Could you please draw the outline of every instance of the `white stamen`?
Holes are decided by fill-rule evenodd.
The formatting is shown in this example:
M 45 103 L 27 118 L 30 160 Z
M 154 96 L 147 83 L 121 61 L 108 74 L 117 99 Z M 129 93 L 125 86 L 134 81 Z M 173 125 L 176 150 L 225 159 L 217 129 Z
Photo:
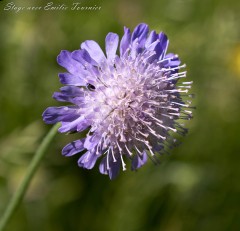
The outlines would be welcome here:
M 133 154 L 128 148 L 125 143 L 125 147 L 130 156 L 134 155 Z
M 189 107 L 189 105 L 188 104 L 184 104 L 176 102 L 171 102 L 171 104 L 175 104 L 183 107 Z
M 148 148 L 152 156 L 154 156 L 154 154 L 152 150 L 152 147 L 149 145 L 147 145 Z
M 194 81 L 190 81 L 188 82 L 182 82 L 182 84 L 187 85 L 194 83 L 192 82 Z
M 192 111 L 186 110 L 183 111 L 190 114 L 192 114 Z
M 134 145 L 135 148 L 139 154 L 141 154 L 140 150 L 135 146 L 137 145 Z
M 177 86 L 180 88 L 186 88 L 191 89 L 191 86 Z
M 107 170 L 111 169 L 110 168 L 109 163 L 109 148 L 106 155 L 107 155 Z
M 122 155 L 120 154 L 122 165 L 123 171 L 127 170 L 126 169 L 126 166 L 125 168 L 126 164 L 124 162 Z
M 172 60 L 179 57 L 177 56 L 179 55 L 174 55 L 174 56 L 169 58 L 163 59 L 157 62 L 159 64 L 166 61 Z

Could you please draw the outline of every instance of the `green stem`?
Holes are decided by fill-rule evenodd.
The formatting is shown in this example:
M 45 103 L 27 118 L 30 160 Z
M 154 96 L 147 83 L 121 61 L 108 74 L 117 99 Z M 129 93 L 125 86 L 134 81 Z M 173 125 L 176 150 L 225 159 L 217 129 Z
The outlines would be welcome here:
M 58 127 L 59 129 L 59 124 L 55 124 L 49 132 L 45 137 L 37 150 L 30 164 L 22 181 L 18 189 L 10 201 L 1 219 L 0 220 L 0 231 L 3 231 L 8 222 L 15 211 L 22 200 L 34 175 L 36 172 L 40 163 L 44 156 L 49 145 L 57 132 Z

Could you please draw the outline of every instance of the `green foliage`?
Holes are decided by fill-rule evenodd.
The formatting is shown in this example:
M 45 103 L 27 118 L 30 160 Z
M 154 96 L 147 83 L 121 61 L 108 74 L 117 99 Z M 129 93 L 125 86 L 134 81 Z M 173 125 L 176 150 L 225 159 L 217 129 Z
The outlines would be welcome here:
M 129 1 L 125 0 L 81 1 L 82 4 L 102 6 L 100 11 L 22 11 L 17 13 L 3 10 L 8 1 L 0 1 L 0 33 L 1 37 L 0 50 L 0 111 L 0 214 L 2 214 L 7 203 L 19 184 L 37 146 L 49 127 L 41 121 L 41 115 L 46 107 L 59 104 L 50 97 L 61 86 L 56 75 L 63 70 L 56 64 L 56 57 L 62 49 L 71 50 L 77 49 L 82 41 L 93 39 L 104 45 L 105 35 L 110 31 L 122 34 L 124 25 L 132 28 L 142 21 L 148 23 L 151 29 L 164 32 L 169 36 L 170 42 L 169 50 L 179 54 L 183 62 L 187 64 L 188 79 L 194 81 L 192 92 L 196 93 L 194 119 L 187 124 L 191 132 L 182 140 L 183 144 L 174 150 L 170 156 L 163 156 L 161 165 L 156 167 L 150 162 L 136 173 L 130 171 L 122 172 L 116 180 L 112 181 L 99 173 L 97 168 L 91 171 L 78 168 L 76 163 L 77 157 L 65 158 L 61 156 L 61 148 L 70 141 L 79 138 L 79 134 L 57 136 L 34 179 L 23 203 L 8 225 L 7 230 L 30 231 L 74 231 L 78 230 L 91 231 L 146 231 L 193 231 L 219 231 L 240 230 L 240 216 L 239 210 L 240 200 L 239 167 L 240 157 L 239 153 L 240 101 L 240 22 L 239 13 L 240 5 L 238 0 L 177 0 Z M 43 0 L 15 1 L 16 5 L 45 5 L 47 1 Z M 53 1 L 60 4 L 64 1 Z

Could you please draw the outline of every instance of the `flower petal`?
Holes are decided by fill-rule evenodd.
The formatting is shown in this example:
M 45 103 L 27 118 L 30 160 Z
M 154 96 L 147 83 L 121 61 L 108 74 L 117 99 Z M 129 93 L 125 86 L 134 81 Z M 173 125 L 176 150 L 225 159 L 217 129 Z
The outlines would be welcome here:
M 99 170 L 101 174 L 107 175 L 108 174 L 110 179 L 112 180 L 118 176 L 119 174 L 121 164 L 121 160 L 119 158 L 115 163 L 109 154 L 108 155 L 110 156 L 105 156 L 102 160 L 99 166 Z M 109 165 L 109 169 L 106 167 Z M 109 160 L 106 159 L 109 158 Z M 108 161 L 108 165 L 107 164 Z
M 146 41 L 145 46 L 147 48 L 154 42 L 158 39 L 158 35 L 155 31 L 151 31 Z
M 77 132 L 79 132 L 83 131 L 89 127 L 91 123 L 89 120 L 85 119 L 85 120 L 78 124 L 77 127 Z
M 129 29 L 125 27 L 124 28 L 124 34 L 121 40 L 120 45 L 120 56 L 124 55 L 124 54 L 129 47 L 130 45 L 131 36 L 130 29 Z
M 101 48 L 100 47 L 95 41 L 91 40 L 88 40 L 84 42 L 81 45 L 81 49 L 85 49 L 89 54 L 93 60 L 94 60 L 99 64 L 100 64 L 106 60 L 106 58 Z
M 143 43 L 144 45 L 149 31 L 149 28 L 147 24 L 142 23 L 137 26 L 135 28 L 132 34 L 131 41 L 132 43 L 137 37 L 139 41 L 139 43 L 142 47 Z
M 94 166 L 97 160 L 100 156 L 101 155 L 97 155 L 93 152 L 87 151 L 89 152 L 87 152 L 81 156 L 79 160 L 78 159 L 78 163 L 79 167 L 82 167 L 88 169 L 92 169 Z
M 62 155 L 67 156 L 71 156 L 76 154 L 84 150 L 84 146 L 83 146 L 85 138 L 82 138 L 84 139 L 74 141 L 68 144 L 64 147 L 62 151 Z
M 61 92 L 56 92 L 53 94 L 53 98 L 61 102 L 69 102 L 73 103 L 76 101 L 73 99 L 78 98 L 78 100 L 84 96 L 84 92 L 82 88 L 79 88 L 75 86 L 65 86 L 61 88 L 60 87 Z
M 148 59 L 147 61 L 150 63 L 151 63 L 155 60 L 157 59 L 158 60 L 160 55 L 162 54 L 162 50 L 163 51 L 160 43 L 159 40 L 157 40 L 154 42 L 146 48 L 148 51 L 153 51 L 156 53 L 149 58 Z
M 145 150 L 144 152 L 143 150 L 142 155 L 135 155 L 132 161 L 131 170 L 135 170 L 139 168 L 145 164 L 147 160 L 147 154 Z
M 99 165 L 99 172 L 102 174 L 107 175 L 108 173 L 106 163 L 106 155 L 102 160 Z
M 69 73 L 59 73 L 59 78 L 61 83 L 63 84 L 75 86 L 85 86 L 87 85 L 87 81 L 83 78 L 79 77 L 81 76 L 71 74 Z
M 72 131 L 80 131 L 78 128 L 80 124 L 84 124 L 84 126 L 81 131 L 84 130 L 89 126 L 89 123 L 87 123 L 85 117 L 83 116 L 77 116 L 79 117 L 74 120 L 67 122 L 62 122 L 62 126 L 57 130 L 62 133 Z
M 121 161 L 119 160 L 115 162 L 110 162 L 110 169 L 108 171 L 109 178 L 112 180 L 116 178 L 119 174 L 120 171 Z
M 87 136 L 87 137 L 84 144 L 84 147 L 89 150 L 94 148 L 100 140 L 101 139 L 101 135 L 95 134 L 97 135 Z
M 131 56 L 134 60 L 136 58 L 138 54 L 142 52 L 142 48 L 140 47 L 139 40 L 137 37 L 133 42 L 131 48 Z
M 86 66 L 90 64 L 96 66 L 98 65 L 96 61 L 93 59 L 91 57 L 87 51 L 88 50 L 83 49 L 76 50 L 72 52 L 72 58 L 76 60 L 82 64 L 84 66 Z
M 83 75 L 83 66 L 78 61 L 74 60 L 71 56 L 71 52 L 67 51 L 68 50 L 65 50 L 61 51 L 57 58 L 57 60 L 58 64 L 66 69 L 67 69 L 67 71 L 74 75 L 78 75 L 77 76 L 80 74 Z
M 79 117 L 79 116 L 76 111 L 76 108 L 72 107 L 65 106 L 63 107 L 48 107 L 44 112 L 42 116 L 45 123 L 50 124 L 54 124 L 61 121 L 72 121 Z
M 170 67 L 175 67 L 179 66 L 181 62 L 179 58 L 174 54 L 172 53 L 167 54 L 164 58 L 171 58 L 171 60 L 167 60 L 167 61 L 163 63 L 165 68 Z
M 165 56 L 168 46 L 169 41 L 166 35 L 162 32 L 159 33 L 159 38 L 161 46 L 163 51 L 160 57 L 160 59 Z
M 115 58 L 118 45 L 119 40 L 119 36 L 117 34 L 113 33 L 108 33 L 108 35 L 106 37 L 105 42 L 107 58 L 110 60 L 114 60 L 114 58 Z

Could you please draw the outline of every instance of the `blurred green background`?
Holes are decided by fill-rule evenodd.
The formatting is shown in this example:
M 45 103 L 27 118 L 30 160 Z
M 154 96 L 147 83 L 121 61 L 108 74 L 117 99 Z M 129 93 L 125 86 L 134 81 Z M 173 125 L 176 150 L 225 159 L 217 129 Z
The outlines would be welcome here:
M 240 0 L 175 0 L 131 1 L 125 0 L 79 1 L 83 5 L 101 5 L 101 11 L 47 11 L 41 10 L 16 12 L 3 10 L 9 1 L 3 0 L 0 5 L 0 169 L 0 214 L 2 214 L 11 196 L 16 190 L 34 153 L 42 138 L 51 127 L 42 122 L 41 115 L 47 106 L 62 105 L 54 101 L 50 96 L 61 87 L 57 75 L 63 69 L 56 64 L 56 57 L 62 49 L 77 50 L 81 42 L 90 39 L 97 40 L 103 48 L 106 34 L 110 31 L 123 35 L 123 25 L 133 29 L 139 22 L 145 22 L 153 29 L 166 32 L 170 40 L 169 51 L 179 54 L 182 61 L 187 64 L 188 79 L 194 81 L 192 92 L 196 94 L 194 102 L 198 109 L 194 111 L 194 119 L 186 124 L 190 129 L 182 144 L 168 155 L 162 156 L 162 164 L 156 167 L 150 162 L 136 173 L 130 171 L 122 172 L 116 180 L 112 181 L 98 172 L 98 168 L 89 171 L 78 168 L 77 163 L 78 157 L 65 158 L 60 155 L 62 147 L 79 136 L 57 134 L 32 183 L 24 200 L 6 228 L 10 231 L 75 231 L 79 230 L 90 231 L 159 231 L 240 231 L 240 72 Z M 21 0 L 13 2 L 18 6 L 45 6 L 48 0 Z M 71 1 L 52 1 L 55 3 L 71 5 Z

